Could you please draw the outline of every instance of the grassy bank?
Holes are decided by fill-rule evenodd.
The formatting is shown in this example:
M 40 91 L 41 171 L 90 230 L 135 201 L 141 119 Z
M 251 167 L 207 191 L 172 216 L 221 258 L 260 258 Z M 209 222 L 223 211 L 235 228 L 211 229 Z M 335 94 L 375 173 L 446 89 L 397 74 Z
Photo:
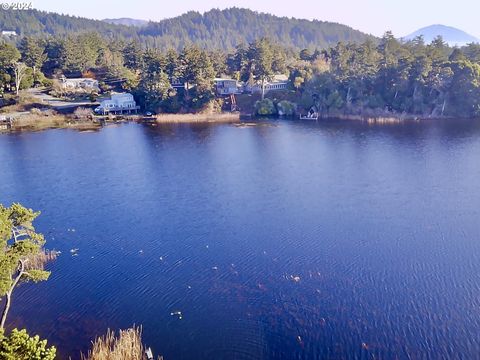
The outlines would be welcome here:
M 218 114 L 163 114 L 155 116 L 155 122 L 160 124 L 163 123 L 232 123 L 240 121 L 240 113 L 220 113 Z
M 63 129 L 74 129 L 83 131 L 90 130 L 96 130 L 100 128 L 101 124 L 86 120 L 74 120 L 64 115 L 57 115 L 42 116 L 31 114 L 27 115 L 23 115 L 15 119 L 9 129 L 3 130 L 3 132 L 39 131 L 49 129 L 54 129 L 58 128 Z

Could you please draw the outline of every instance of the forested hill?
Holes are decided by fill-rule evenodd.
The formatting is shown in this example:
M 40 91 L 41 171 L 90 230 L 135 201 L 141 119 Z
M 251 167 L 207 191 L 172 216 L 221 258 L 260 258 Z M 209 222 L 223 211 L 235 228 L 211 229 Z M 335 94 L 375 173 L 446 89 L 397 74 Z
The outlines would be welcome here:
M 274 16 L 245 9 L 233 8 L 224 10 L 214 9 L 203 14 L 196 12 L 190 12 L 177 17 L 156 22 L 149 22 L 146 26 L 140 27 L 113 24 L 102 21 L 44 12 L 36 10 L 24 11 L 10 11 L 0 10 L 0 30 L 14 30 L 21 35 L 29 35 L 44 36 L 48 35 L 63 36 L 79 32 L 94 31 L 108 38 L 125 39 L 138 39 L 144 46 L 165 49 L 173 47 L 179 49 L 190 42 L 208 49 L 230 50 L 240 43 L 247 43 L 261 37 L 266 37 L 284 46 L 298 49 L 309 48 L 325 48 L 340 41 L 349 42 L 362 42 L 371 36 L 341 24 L 319 21 L 313 21 Z

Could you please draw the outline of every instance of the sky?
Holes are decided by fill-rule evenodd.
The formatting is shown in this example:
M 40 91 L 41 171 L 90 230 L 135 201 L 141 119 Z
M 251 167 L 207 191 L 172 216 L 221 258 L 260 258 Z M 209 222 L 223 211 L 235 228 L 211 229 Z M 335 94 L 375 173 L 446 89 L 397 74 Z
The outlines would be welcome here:
M 274 15 L 336 22 L 348 25 L 358 30 L 378 36 L 382 35 L 387 30 L 391 30 L 398 37 L 404 36 L 426 26 L 434 24 L 441 24 L 456 27 L 480 38 L 480 0 L 322 0 L 187 0 L 159 0 L 155 1 L 147 0 L 84 0 L 80 1 L 70 0 L 34 0 L 33 5 L 36 9 L 97 19 L 126 17 L 156 21 L 180 15 L 191 10 L 202 12 L 215 8 L 222 9 L 235 6 L 270 13 Z

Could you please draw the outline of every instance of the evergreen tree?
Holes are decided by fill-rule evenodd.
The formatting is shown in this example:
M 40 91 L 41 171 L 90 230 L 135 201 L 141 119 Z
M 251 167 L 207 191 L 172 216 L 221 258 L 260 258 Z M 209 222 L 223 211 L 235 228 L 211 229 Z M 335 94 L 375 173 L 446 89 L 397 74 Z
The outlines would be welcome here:
M 7 43 L 0 43 L 0 93 L 11 90 L 14 83 L 14 71 L 15 65 L 21 57 L 20 53 L 15 46 Z
M 33 76 L 36 81 L 37 79 L 37 72 L 40 70 L 47 58 L 45 51 L 45 47 L 44 42 L 38 39 L 31 37 L 24 37 L 20 42 L 19 49 L 21 53 L 22 58 L 22 62 L 26 64 L 29 67 L 33 69 Z
M 47 340 L 40 340 L 38 335 L 33 337 L 29 336 L 25 329 L 20 331 L 15 329 L 7 336 L 2 335 L 0 339 L 0 359 L 5 360 L 54 360 L 56 357 L 56 351 L 55 347 L 47 347 Z
M 20 283 L 25 282 L 37 282 L 47 280 L 50 274 L 50 272 L 44 270 L 44 266 L 48 260 L 52 259 L 55 255 L 45 252 L 43 247 L 45 243 L 43 235 L 36 232 L 32 222 L 40 213 L 24 207 L 19 204 L 14 204 L 7 208 L 0 205 L 0 295 L 5 297 L 5 301 L 0 323 L 0 330 L 4 330 L 8 313 L 11 306 L 13 292 Z
M 262 101 L 265 96 L 265 88 L 266 82 L 272 78 L 274 74 L 274 54 L 272 45 L 268 39 L 262 38 L 250 44 L 248 52 L 248 56 L 250 65 L 250 71 L 256 81 L 260 81 L 262 90 Z

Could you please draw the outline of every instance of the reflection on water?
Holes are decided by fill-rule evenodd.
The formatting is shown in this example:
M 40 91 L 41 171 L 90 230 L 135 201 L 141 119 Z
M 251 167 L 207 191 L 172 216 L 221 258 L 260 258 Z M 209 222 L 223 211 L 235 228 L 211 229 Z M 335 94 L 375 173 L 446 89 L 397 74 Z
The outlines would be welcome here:
M 172 125 L 153 127 L 132 124 L 85 134 L 62 130 L 0 136 L 0 203 L 18 201 L 43 212 L 37 227 L 46 234 L 49 247 L 63 251 L 52 267 L 52 278 L 47 282 L 18 289 L 11 315 L 12 326 L 27 327 L 59 346 L 63 359 L 86 349 L 91 339 L 107 330 L 142 323 L 146 342 L 167 359 L 201 359 L 476 358 L 480 352 L 478 340 L 480 289 L 480 229 L 478 225 L 480 200 L 480 125 L 466 121 L 430 122 L 375 126 L 352 122 L 270 122 L 272 126 L 240 127 L 229 125 Z M 79 248 L 78 256 L 70 255 L 71 248 Z M 181 310 L 183 319 L 170 314 Z

